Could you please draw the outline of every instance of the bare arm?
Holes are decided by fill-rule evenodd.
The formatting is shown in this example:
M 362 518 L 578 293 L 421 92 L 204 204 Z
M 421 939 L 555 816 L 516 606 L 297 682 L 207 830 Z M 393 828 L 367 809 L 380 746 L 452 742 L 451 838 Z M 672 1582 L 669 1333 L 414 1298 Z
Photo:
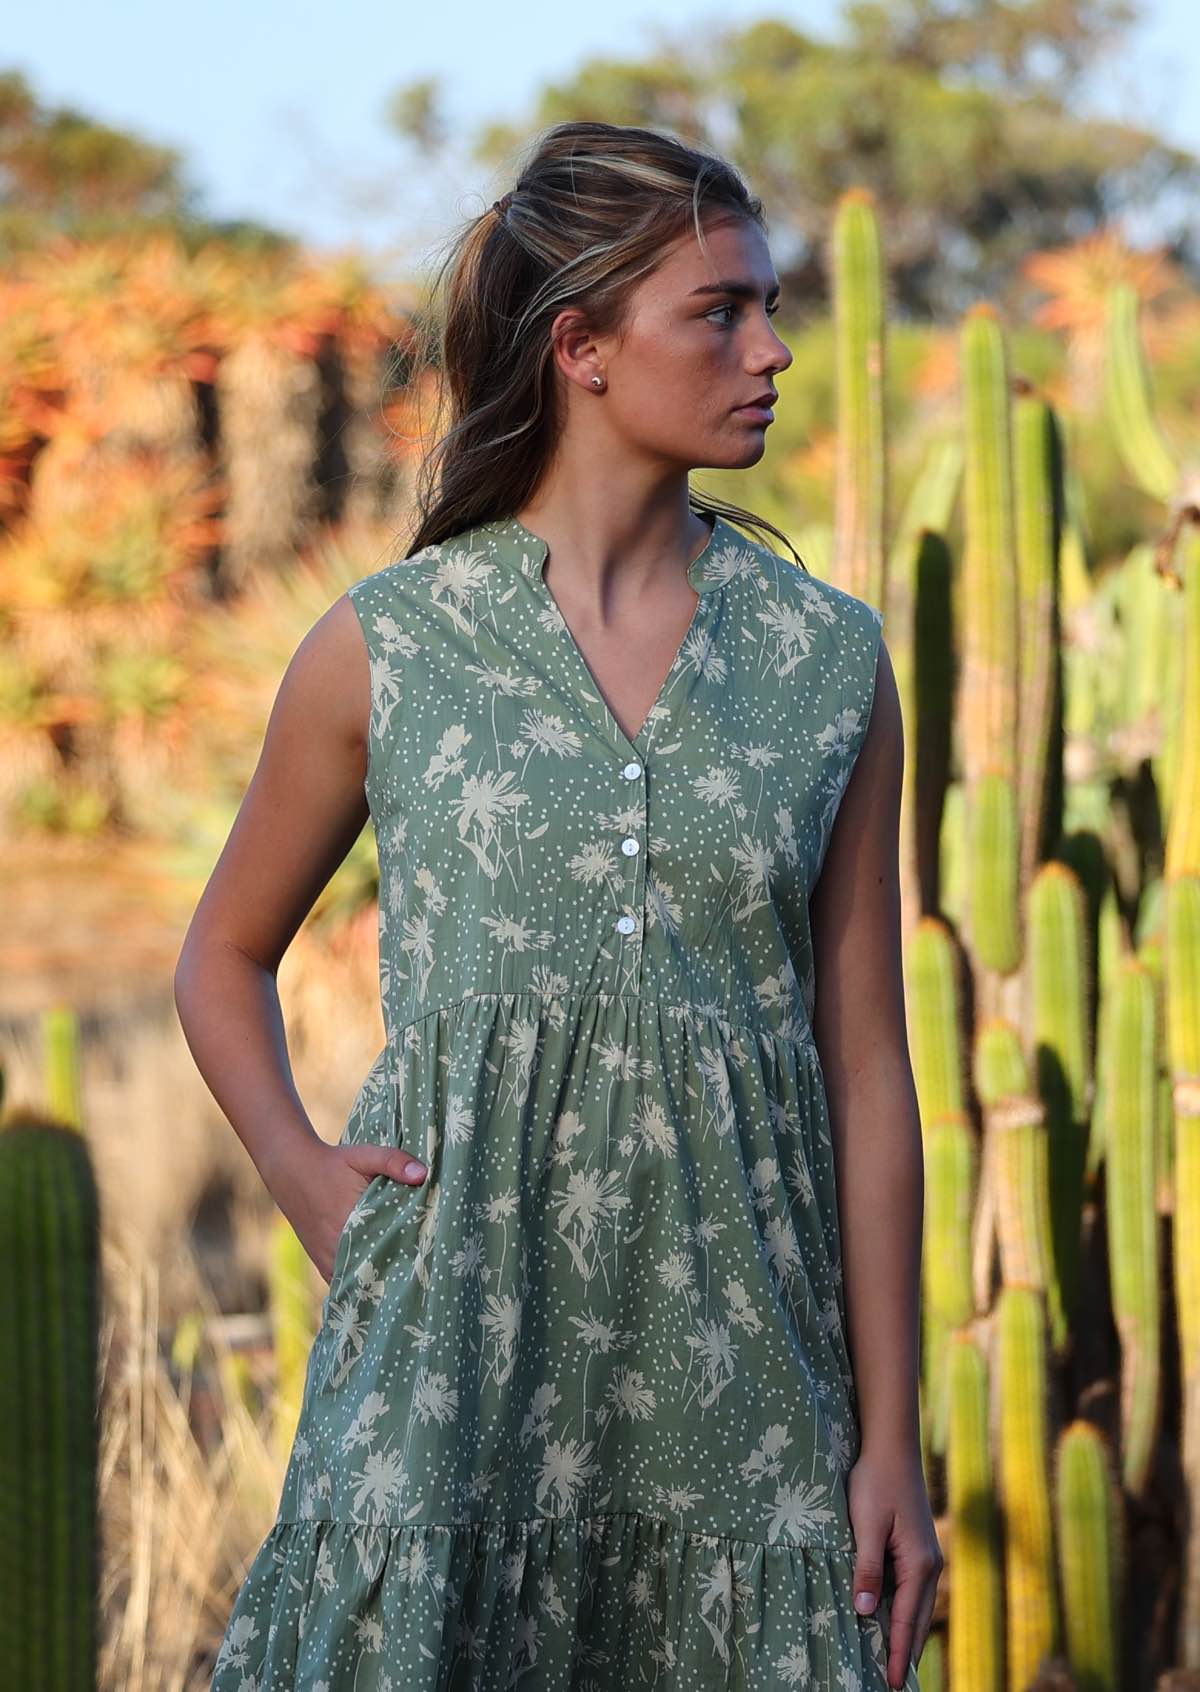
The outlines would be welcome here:
M 909 1059 L 901 961 L 898 841 L 904 729 L 890 655 L 881 641 L 871 719 L 840 806 L 810 910 L 817 983 L 814 1031 L 826 1081 L 834 1146 L 850 1347 L 861 1418 L 863 1450 L 919 1458 L 918 1331 L 924 1176 L 918 1102 Z
M 391 1172 L 408 1160 L 394 1150 L 355 1147 L 355 1162 L 327 1158 L 332 1149 L 315 1131 L 294 1085 L 276 981 L 279 963 L 316 899 L 355 842 L 369 815 L 364 788 L 370 697 L 369 658 L 355 609 L 344 595 L 312 626 L 291 659 L 271 711 L 261 755 L 231 831 L 189 925 L 174 976 L 175 1001 L 187 1043 L 208 1086 L 277 1202 L 296 1228 L 314 1260 L 328 1275 L 341 1225 L 363 1184 L 353 1171 Z

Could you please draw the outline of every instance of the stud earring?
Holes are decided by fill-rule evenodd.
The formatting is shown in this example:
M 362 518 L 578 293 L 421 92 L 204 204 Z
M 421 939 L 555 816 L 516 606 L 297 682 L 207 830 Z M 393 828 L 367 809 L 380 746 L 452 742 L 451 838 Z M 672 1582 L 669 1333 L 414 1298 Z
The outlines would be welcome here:
M 592 385 L 598 388 L 603 388 L 604 384 L 604 378 L 598 375 L 592 377 Z

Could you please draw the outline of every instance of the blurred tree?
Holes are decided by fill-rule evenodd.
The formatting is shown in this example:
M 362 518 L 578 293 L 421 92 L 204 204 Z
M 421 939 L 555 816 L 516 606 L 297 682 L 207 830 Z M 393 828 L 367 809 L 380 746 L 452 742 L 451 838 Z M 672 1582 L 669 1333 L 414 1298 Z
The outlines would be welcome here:
M 473 156 L 509 183 L 525 146 L 546 125 L 573 118 L 668 128 L 733 159 L 767 203 L 775 261 L 792 307 L 824 301 L 827 271 L 823 249 L 832 208 L 845 188 L 860 183 L 876 194 L 889 261 L 892 316 L 944 319 L 958 314 L 982 294 L 1016 309 L 1026 254 L 1078 240 L 1120 219 L 1127 209 L 1166 220 L 1172 191 L 1185 202 L 1177 233 L 1163 226 L 1158 240 L 1184 271 L 1200 274 L 1200 243 L 1186 203 L 1200 179 L 1200 159 L 1144 128 L 1084 117 L 1079 88 L 1123 44 L 1138 14 L 1131 0 L 961 0 L 857 0 L 846 7 L 842 42 L 824 42 L 776 18 L 698 39 L 695 30 L 674 40 L 660 33 L 647 58 L 591 58 L 565 81 L 544 88 L 525 124 L 487 123 L 474 139 Z M 399 95 L 391 104 L 392 126 L 419 151 L 440 148 L 450 126 L 438 118 L 437 89 L 422 81 L 411 103 Z
M 59 234 L 89 239 L 134 232 L 173 232 L 191 251 L 216 234 L 238 249 L 273 250 L 294 245 L 287 237 L 251 221 L 215 222 L 204 218 L 196 189 L 184 181 L 179 151 L 151 143 L 97 121 L 70 106 L 43 107 L 21 72 L 0 71 L 0 260 L 18 250 L 35 248 Z
M 1140 15 L 1132 0 L 1028 0 L 1016 5 L 997 0 L 968 0 L 956 6 L 924 0 L 853 0 L 845 9 L 853 39 L 862 50 L 935 72 L 957 67 L 970 72 L 981 85 L 990 84 L 1016 94 L 1070 95 L 1105 53 L 1114 48 Z

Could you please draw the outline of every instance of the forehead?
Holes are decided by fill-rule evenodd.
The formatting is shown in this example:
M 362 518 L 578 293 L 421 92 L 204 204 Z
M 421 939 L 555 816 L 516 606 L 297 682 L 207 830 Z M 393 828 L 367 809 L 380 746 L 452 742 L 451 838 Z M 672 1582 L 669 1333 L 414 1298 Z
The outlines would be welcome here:
M 779 285 L 765 234 L 758 224 L 747 218 L 726 216 L 703 223 L 706 250 L 702 250 L 694 229 L 690 226 L 668 246 L 662 262 L 646 283 L 647 289 L 658 296 L 675 298 L 696 288 L 711 285 L 723 279 L 749 282 L 759 291 L 769 293 Z

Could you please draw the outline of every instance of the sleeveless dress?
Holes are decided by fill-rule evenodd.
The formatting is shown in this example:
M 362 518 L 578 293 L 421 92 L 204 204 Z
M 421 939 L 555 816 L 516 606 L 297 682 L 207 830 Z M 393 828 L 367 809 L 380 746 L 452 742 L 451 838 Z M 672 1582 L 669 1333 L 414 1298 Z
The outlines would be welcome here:
M 486 522 L 367 575 L 348 590 L 369 647 L 372 702 L 366 792 L 378 844 L 380 979 L 387 1042 L 355 1097 L 342 1139 L 410 1148 L 430 1171 L 418 1188 L 378 1175 L 364 1189 L 339 1238 L 276 1520 L 244 1578 L 215 1664 L 212 1692 L 589 1692 L 884 1688 L 894 1574 L 889 1557 L 876 1616 L 855 1613 L 845 1479 L 861 1444 L 846 1330 L 834 1164 L 823 1072 L 811 1029 L 816 987 L 807 907 L 870 713 L 882 619 L 866 602 L 814 577 L 720 519 L 687 573 L 699 603 L 654 705 L 632 741 L 610 713 L 541 573 L 548 546 L 513 518 Z

